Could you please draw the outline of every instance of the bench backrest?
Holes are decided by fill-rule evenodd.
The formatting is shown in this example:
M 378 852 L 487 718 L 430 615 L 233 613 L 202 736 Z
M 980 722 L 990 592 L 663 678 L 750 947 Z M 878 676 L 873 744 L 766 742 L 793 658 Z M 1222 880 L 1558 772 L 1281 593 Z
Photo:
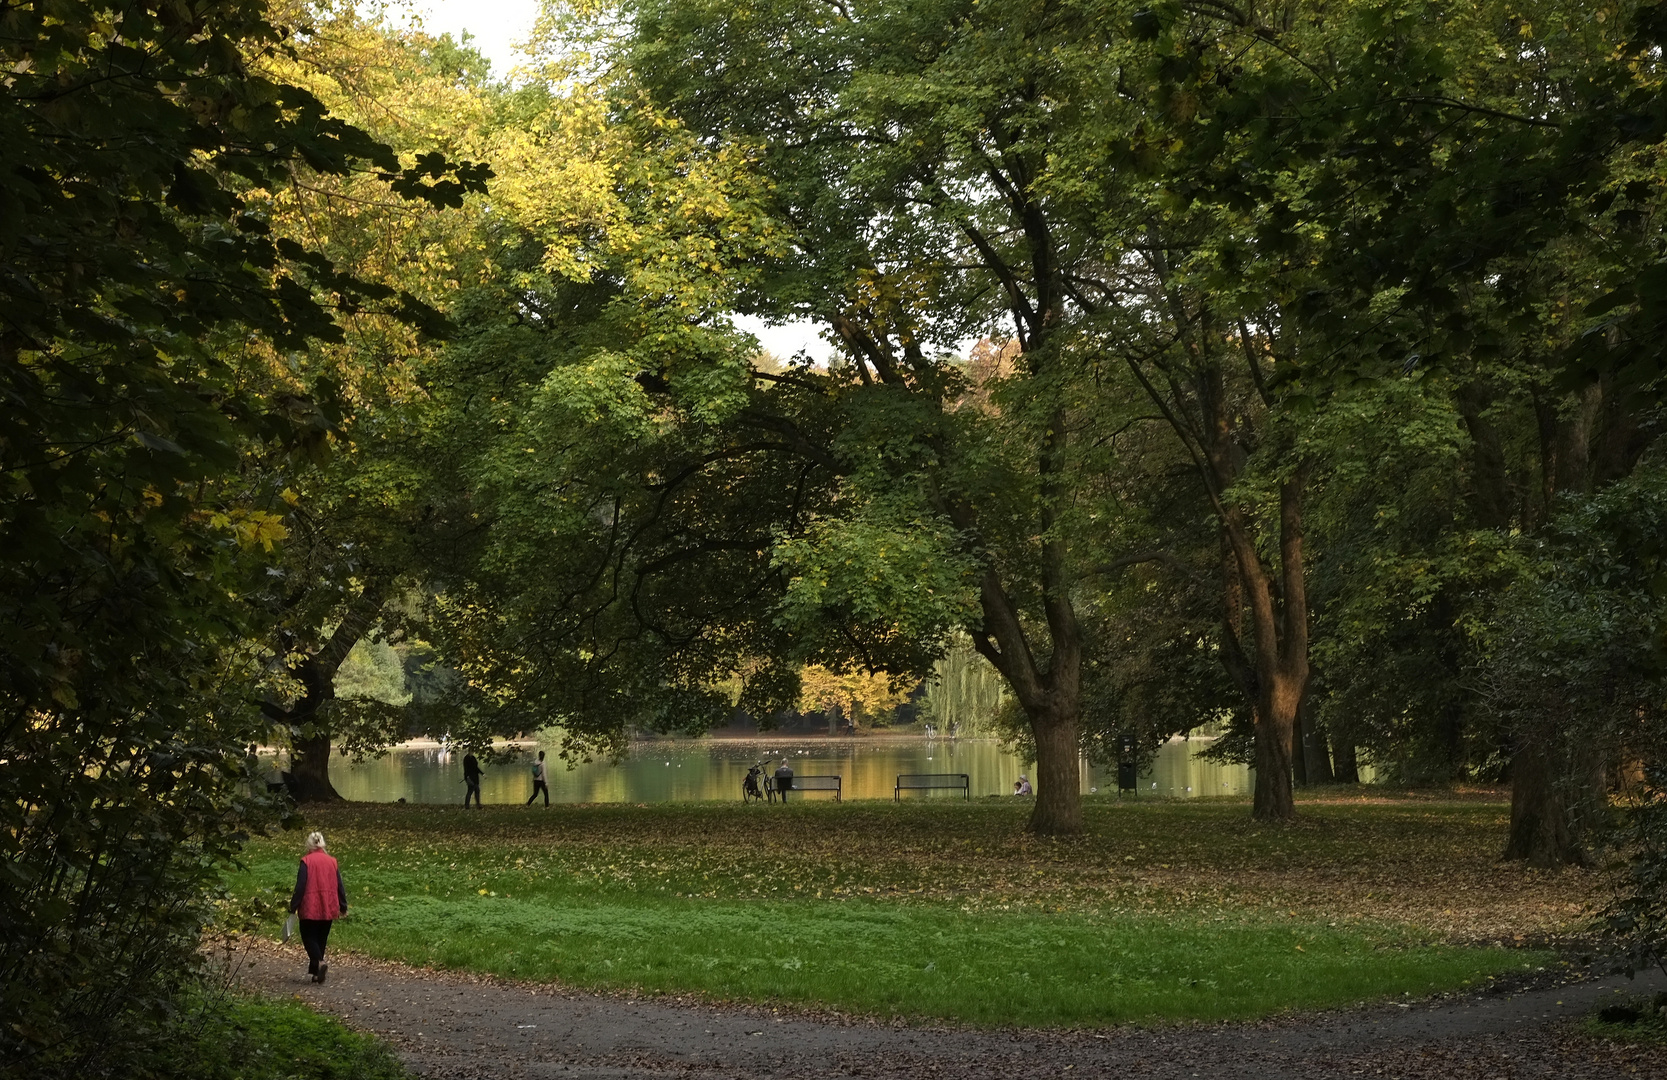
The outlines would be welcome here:
M 832 790 L 842 787 L 842 775 L 796 775 L 793 779 L 793 788 L 807 788 Z
M 898 774 L 896 787 L 970 787 L 970 774 Z

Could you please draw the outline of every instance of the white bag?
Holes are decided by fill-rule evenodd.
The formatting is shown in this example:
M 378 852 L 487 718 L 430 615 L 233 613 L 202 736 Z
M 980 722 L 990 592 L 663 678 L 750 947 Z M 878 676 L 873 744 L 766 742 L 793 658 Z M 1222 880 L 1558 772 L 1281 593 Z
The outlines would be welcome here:
M 295 932 L 298 925 L 298 915 L 292 912 L 286 919 L 283 924 L 282 931 L 282 938 L 283 942 L 287 943 Z

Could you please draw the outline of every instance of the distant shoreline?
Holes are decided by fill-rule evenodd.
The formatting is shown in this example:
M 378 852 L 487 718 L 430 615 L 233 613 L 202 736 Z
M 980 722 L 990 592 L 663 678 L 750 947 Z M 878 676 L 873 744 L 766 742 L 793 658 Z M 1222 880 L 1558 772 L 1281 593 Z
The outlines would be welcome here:
M 786 745 L 885 742 L 912 742 L 927 741 L 927 736 L 920 732 L 875 731 L 856 735 L 825 735 L 754 733 L 712 733 L 696 737 L 670 735 L 644 736 L 630 740 L 634 744 L 679 745 L 698 745 L 704 743 L 721 743 L 734 744 L 765 743 Z M 390 745 L 389 750 L 439 750 L 447 748 L 440 740 L 425 737 L 406 740 Z M 492 741 L 493 748 L 536 748 L 542 744 L 533 739 L 505 739 Z M 938 743 L 961 742 L 998 742 L 994 736 L 959 736 L 954 739 L 939 735 L 930 740 Z M 1215 741 L 1219 736 L 1198 735 L 1188 738 L 1177 735 L 1167 739 L 1169 743 Z M 272 746 L 259 746 L 258 752 L 263 754 L 283 752 L 288 748 Z

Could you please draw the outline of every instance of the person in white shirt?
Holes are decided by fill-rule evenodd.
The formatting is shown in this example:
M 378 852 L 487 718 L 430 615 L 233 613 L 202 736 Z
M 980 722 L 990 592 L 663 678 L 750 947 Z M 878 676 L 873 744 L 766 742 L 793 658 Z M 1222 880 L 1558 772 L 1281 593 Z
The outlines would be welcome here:
M 544 797 L 544 805 L 548 808 L 550 801 L 549 789 L 547 783 L 547 774 L 545 762 L 545 752 L 541 750 L 538 754 L 538 761 L 532 766 L 533 778 L 533 790 L 527 801 L 526 805 L 532 805 L 542 790 Z

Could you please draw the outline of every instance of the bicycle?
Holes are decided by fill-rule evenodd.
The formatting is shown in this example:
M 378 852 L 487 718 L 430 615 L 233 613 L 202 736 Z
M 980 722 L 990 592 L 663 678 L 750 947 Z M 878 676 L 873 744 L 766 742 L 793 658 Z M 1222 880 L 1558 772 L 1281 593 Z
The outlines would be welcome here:
M 764 801 L 764 793 L 760 781 L 764 775 L 766 766 L 764 762 L 757 762 L 750 768 L 742 782 L 743 802 Z

